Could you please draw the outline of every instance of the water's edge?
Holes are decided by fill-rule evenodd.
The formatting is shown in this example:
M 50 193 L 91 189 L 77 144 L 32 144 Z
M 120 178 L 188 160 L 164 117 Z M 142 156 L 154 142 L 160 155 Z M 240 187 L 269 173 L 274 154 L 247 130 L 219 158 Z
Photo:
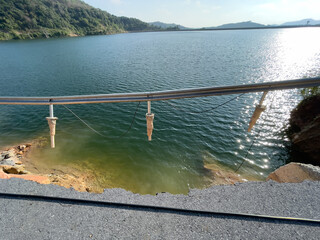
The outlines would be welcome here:
M 0 152 L 0 179 L 19 178 L 37 182 L 41 184 L 53 184 L 68 188 L 72 188 L 77 191 L 82 192 L 102 193 L 107 188 L 118 188 L 110 182 L 109 186 L 99 184 L 99 180 L 93 171 L 87 168 L 84 168 L 79 165 L 67 164 L 48 166 L 37 161 L 33 161 L 32 156 L 34 152 L 39 151 L 48 146 L 48 142 L 46 138 L 39 138 L 31 142 L 3 148 Z M 260 181 L 252 176 L 244 176 L 236 173 L 231 169 L 216 162 L 208 161 L 204 161 L 203 168 L 205 172 L 204 176 L 206 183 L 205 189 L 215 185 L 226 185 L 250 181 Z M 188 194 L 189 191 L 184 193 L 184 194 Z

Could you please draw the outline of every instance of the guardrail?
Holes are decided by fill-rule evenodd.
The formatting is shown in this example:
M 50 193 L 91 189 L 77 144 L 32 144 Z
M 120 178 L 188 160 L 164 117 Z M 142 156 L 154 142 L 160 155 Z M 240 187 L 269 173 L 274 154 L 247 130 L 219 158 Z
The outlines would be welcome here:
M 187 89 L 151 92 L 130 93 L 108 94 L 93 95 L 71 96 L 34 97 L 0 97 L 0 104 L 13 105 L 49 105 L 49 112 L 50 116 L 46 118 L 49 124 L 51 141 L 51 148 L 55 148 L 55 142 L 56 122 L 58 118 L 54 116 L 53 109 L 53 105 L 79 104 L 100 103 L 133 102 L 148 102 L 148 111 L 146 115 L 147 123 L 147 130 L 148 140 L 151 141 L 151 137 L 152 135 L 154 114 L 151 113 L 151 101 L 155 101 L 175 99 L 190 98 L 213 96 L 235 94 L 241 94 L 253 92 L 264 92 L 259 104 L 256 108 L 249 125 L 248 131 L 250 131 L 258 119 L 261 113 L 265 108 L 262 104 L 265 97 L 268 91 L 280 90 L 296 88 L 303 88 L 316 86 L 320 86 L 320 78 L 307 78 L 305 79 L 301 79 L 250 84 L 232 86 L 212 87 Z
M 190 98 L 224 95 L 244 93 L 269 91 L 299 88 L 303 88 L 316 86 L 320 86 L 320 77 L 316 78 L 310 78 L 280 81 L 268 82 L 252 84 L 238 85 L 230 86 L 212 87 L 198 88 L 174 90 L 149 92 L 127 93 L 103 94 L 96 95 L 68 96 L 33 97 L 0 97 L 0 104 L 13 105 L 55 105 L 78 104 L 103 103 L 128 102 L 136 102 L 155 101 L 175 99 Z

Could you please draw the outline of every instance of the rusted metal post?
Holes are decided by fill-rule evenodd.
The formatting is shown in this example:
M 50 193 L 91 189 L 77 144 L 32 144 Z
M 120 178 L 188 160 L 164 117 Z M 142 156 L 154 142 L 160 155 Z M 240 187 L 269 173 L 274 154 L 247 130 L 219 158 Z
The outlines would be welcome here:
M 248 131 L 249 133 L 252 129 L 254 125 L 255 125 L 261 114 L 266 108 L 267 107 L 263 105 L 263 102 L 268 92 L 269 91 L 265 91 L 262 96 L 259 103 L 256 107 L 254 112 L 251 118 L 247 132 Z
M 153 123 L 154 118 L 154 114 L 152 113 L 151 112 L 151 103 L 150 101 L 146 102 L 148 103 L 148 111 L 146 115 L 147 125 L 147 130 L 148 140 L 151 141 L 152 139 L 152 134 L 154 126 Z
M 56 117 L 54 117 L 53 106 L 51 103 L 49 106 L 49 112 L 50 116 L 45 118 L 47 119 L 49 125 L 50 131 L 51 148 L 55 148 L 55 139 L 56 125 L 56 121 L 59 119 Z

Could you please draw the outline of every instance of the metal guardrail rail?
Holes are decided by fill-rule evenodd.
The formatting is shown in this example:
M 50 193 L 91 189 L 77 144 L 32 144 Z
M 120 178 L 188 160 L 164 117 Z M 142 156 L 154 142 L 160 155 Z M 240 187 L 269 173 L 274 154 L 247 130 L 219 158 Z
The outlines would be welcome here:
M 55 105 L 78 104 L 103 103 L 128 102 L 138 102 L 167 100 L 174 99 L 191 98 L 213 96 L 236 94 L 245 93 L 257 92 L 302 88 L 320 86 L 320 77 L 315 78 L 310 78 L 280 81 L 269 82 L 250 84 L 229 86 L 211 87 L 186 89 L 163 91 L 148 92 L 128 93 L 102 94 L 96 95 L 62 96 L 40 97 L 0 97 L 0 105 Z

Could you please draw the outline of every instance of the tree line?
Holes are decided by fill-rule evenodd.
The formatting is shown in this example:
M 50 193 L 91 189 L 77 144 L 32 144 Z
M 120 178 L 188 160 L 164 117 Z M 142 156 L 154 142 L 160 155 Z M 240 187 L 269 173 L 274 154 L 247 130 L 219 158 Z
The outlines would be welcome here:
M 147 31 L 160 30 L 159 28 L 134 18 L 120 17 L 115 16 L 105 11 L 92 7 L 85 3 L 79 0 L 0 0 L 0 40 L 43 38 L 69 36 L 76 35 L 80 36 L 89 35 L 97 35 L 118 33 L 132 31 Z

